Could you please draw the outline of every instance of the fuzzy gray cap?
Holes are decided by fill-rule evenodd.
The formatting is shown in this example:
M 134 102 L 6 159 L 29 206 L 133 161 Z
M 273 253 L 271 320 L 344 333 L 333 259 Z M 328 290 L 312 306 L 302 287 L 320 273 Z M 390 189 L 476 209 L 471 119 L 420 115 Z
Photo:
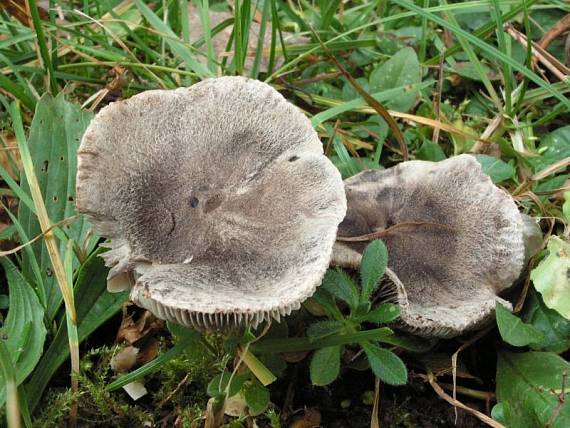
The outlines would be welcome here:
M 510 308 L 510 304 L 496 296 L 519 277 L 525 261 L 524 234 L 540 234 L 538 227 L 523 219 L 510 195 L 493 184 L 488 176 L 482 173 L 480 164 L 471 155 L 460 155 L 441 162 L 408 161 L 386 170 L 365 171 L 344 181 L 348 203 L 347 216 L 339 227 L 338 237 L 362 236 L 403 223 L 413 224 L 406 227 L 396 228 L 382 237 L 389 250 L 389 266 L 395 275 L 388 275 L 394 288 L 393 298 L 401 307 L 401 321 L 405 329 L 426 336 L 451 337 L 482 326 L 493 318 L 497 299 Z M 334 249 L 333 264 L 353 268 L 358 266 L 366 242 L 347 242 L 337 241 Z
M 109 250 L 103 256 L 110 269 L 108 281 L 110 291 L 131 287 L 131 300 L 162 318 L 203 329 L 226 328 L 253 325 L 288 314 L 314 293 L 327 269 L 338 226 L 346 213 L 346 200 L 340 174 L 323 153 L 322 145 L 307 118 L 268 84 L 240 77 L 223 77 L 204 81 L 187 88 L 148 91 L 102 109 L 92 121 L 84 136 L 78 153 L 77 210 L 87 215 L 98 233 L 110 239 Z

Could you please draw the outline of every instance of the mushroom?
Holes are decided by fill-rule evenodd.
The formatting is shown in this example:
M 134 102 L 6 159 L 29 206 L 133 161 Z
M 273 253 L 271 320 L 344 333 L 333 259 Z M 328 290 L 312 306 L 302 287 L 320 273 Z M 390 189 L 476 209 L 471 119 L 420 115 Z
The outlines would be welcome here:
M 401 327 L 422 336 L 451 337 L 482 326 L 493 318 L 496 300 L 509 308 L 511 304 L 497 296 L 518 278 L 525 263 L 525 241 L 536 243 L 541 231 L 531 218 L 523 218 L 509 194 L 495 186 L 475 158 L 469 155 L 460 155 L 441 162 L 409 161 L 385 170 L 368 170 L 344 181 L 349 211 L 339 227 L 338 239 L 333 252 L 332 264 L 354 268 L 358 266 L 366 241 L 376 238 L 384 239 L 389 251 L 389 269 L 387 275 L 391 281 L 386 292 L 401 308 Z
M 313 294 L 328 266 L 338 226 L 346 213 L 346 200 L 341 175 L 323 153 L 322 144 L 307 118 L 268 84 L 240 77 L 223 77 L 205 80 L 188 88 L 146 91 L 122 102 L 112 103 L 97 114 L 86 131 L 78 152 L 77 209 L 88 217 L 97 233 L 109 239 L 104 259 L 110 268 L 108 286 L 111 292 L 130 288 L 130 300 L 161 318 L 201 329 L 231 329 L 247 325 L 255 325 L 287 315 Z

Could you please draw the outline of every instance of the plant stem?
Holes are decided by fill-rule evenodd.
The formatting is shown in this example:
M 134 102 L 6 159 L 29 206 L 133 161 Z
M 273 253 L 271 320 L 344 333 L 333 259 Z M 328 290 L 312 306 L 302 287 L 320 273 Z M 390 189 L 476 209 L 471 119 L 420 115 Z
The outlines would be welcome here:
M 392 330 L 386 327 L 380 328 L 342 335 L 337 335 L 313 341 L 306 337 L 281 339 L 268 339 L 251 344 L 251 349 L 259 353 L 272 353 L 293 352 L 308 351 L 318 349 L 329 346 L 334 346 L 350 344 L 370 340 L 376 340 L 380 341 L 393 335 Z
M 276 380 L 276 376 L 256 357 L 247 349 L 238 346 L 238 354 L 246 365 L 261 383 L 266 386 L 272 383 Z
M 15 371 L 11 359 L 10 352 L 2 339 L 0 339 L 0 368 L 4 377 L 6 388 L 6 408 L 7 426 L 10 428 L 21 428 L 21 423 L 18 398 L 18 389 L 15 376 Z

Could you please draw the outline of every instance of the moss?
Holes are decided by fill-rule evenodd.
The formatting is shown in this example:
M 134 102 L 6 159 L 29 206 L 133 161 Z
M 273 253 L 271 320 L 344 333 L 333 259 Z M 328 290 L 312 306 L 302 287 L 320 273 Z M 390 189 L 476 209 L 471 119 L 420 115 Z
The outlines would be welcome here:
M 135 402 L 122 390 L 110 392 L 104 388 L 115 378 L 110 368 L 110 360 L 116 349 L 111 347 L 103 347 L 92 350 L 82 357 L 81 366 L 82 371 L 79 377 L 78 423 L 93 427 L 109 427 L 142 426 L 149 423 L 169 426 L 194 427 L 200 418 L 207 401 L 206 388 L 209 381 L 218 371 L 220 360 L 200 344 L 195 344 L 179 357 L 168 362 L 156 371 L 144 379 L 148 394 Z M 35 427 L 56 427 L 65 426 L 71 405 L 72 397 L 69 389 L 59 390 L 51 390 L 40 407 L 42 409 L 35 419 Z M 171 344 L 164 344 L 163 348 L 168 348 Z

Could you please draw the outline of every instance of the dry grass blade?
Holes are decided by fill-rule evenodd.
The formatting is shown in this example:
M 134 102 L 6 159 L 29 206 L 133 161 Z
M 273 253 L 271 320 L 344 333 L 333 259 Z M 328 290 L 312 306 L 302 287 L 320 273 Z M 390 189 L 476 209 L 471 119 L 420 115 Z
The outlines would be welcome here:
M 439 120 L 433 119 L 411 114 L 388 110 L 388 113 L 393 117 L 404 119 L 416 123 L 429 126 L 435 129 L 439 129 L 449 133 L 461 136 L 465 138 L 472 139 L 485 144 L 489 144 L 490 142 L 484 134 L 480 136 L 468 133 L 451 125 L 444 123 Z M 375 110 L 367 108 L 358 109 L 359 112 L 369 113 L 373 113 Z
M 329 49 L 322 41 L 315 30 L 310 26 L 312 32 L 318 41 L 324 51 L 329 58 L 346 78 L 363 99 L 381 116 L 387 123 L 398 143 L 401 151 L 403 160 L 407 161 L 409 157 L 407 146 L 402 133 L 394 119 L 386 108 L 366 91 L 362 87 L 350 74 L 336 58 Z
M 543 36 L 538 43 L 538 46 L 542 48 L 542 49 L 546 49 L 554 39 L 561 35 L 570 29 L 570 14 L 567 14 L 560 20 L 549 29 Z
M 567 168 L 570 164 L 570 157 L 566 157 L 542 170 L 530 177 L 530 181 L 539 181 L 545 178 L 559 170 L 563 168 Z
M 377 376 L 375 379 L 374 400 L 372 413 L 371 418 L 371 428 L 380 428 L 379 416 L 380 400 L 380 380 Z
M 531 48 L 534 59 L 540 61 L 546 67 L 561 81 L 566 81 L 567 76 L 570 75 L 570 69 L 563 64 L 556 58 L 543 48 L 534 42 L 531 42 Z M 527 47 L 528 43 L 527 37 L 514 28 L 511 24 L 505 28 L 508 34 L 525 47 Z
M 66 273 L 63 261 L 61 257 L 56 239 L 53 233 L 53 227 L 47 213 L 47 211 L 35 172 L 34 167 L 25 136 L 19 106 L 13 103 L 11 107 L 11 112 L 16 136 L 20 150 L 21 159 L 26 179 L 29 185 L 37 216 L 48 252 L 55 276 L 65 304 L 66 316 L 69 322 L 76 326 L 77 322 L 77 318 L 75 309 L 72 284 L 69 283 L 69 277 Z M 79 373 L 79 348 L 77 342 L 72 341 L 70 335 L 70 351 L 72 366 L 72 385 L 74 396 L 77 392 L 77 383 L 74 374 Z M 77 423 L 71 418 L 70 424 L 73 426 Z
M 434 376 L 430 371 L 426 377 L 429 383 L 437 394 L 443 399 L 452 405 L 460 408 L 468 412 L 483 422 L 490 426 L 494 428 L 506 428 L 506 427 L 483 413 L 477 410 L 473 409 L 447 394 L 436 381 Z
M 401 230 L 402 229 L 412 229 L 412 230 L 423 227 L 432 227 L 441 228 L 447 230 L 454 230 L 451 226 L 443 224 L 426 222 L 407 222 L 403 223 L 396 224 L 385 229 L 362 235 L 358 236 L 349 237 L 345 236 L 337 236 L 337 241 L 348 242 L 363 242 L 381 238 Z
M 39 234 L 35 237 L 27 242 L 9 250 L 5 251 L 0 251 L 0 257 L 4 257 L 18 252 L 24 248 L 36 242 L 43 237 L 45 237 L 46 233 L 50 233 L 54 229 L 71 223 L 78 217 L 74 216 L 73 217 L 67 218 L 57 223 L 51 225 L 47 231 Z

